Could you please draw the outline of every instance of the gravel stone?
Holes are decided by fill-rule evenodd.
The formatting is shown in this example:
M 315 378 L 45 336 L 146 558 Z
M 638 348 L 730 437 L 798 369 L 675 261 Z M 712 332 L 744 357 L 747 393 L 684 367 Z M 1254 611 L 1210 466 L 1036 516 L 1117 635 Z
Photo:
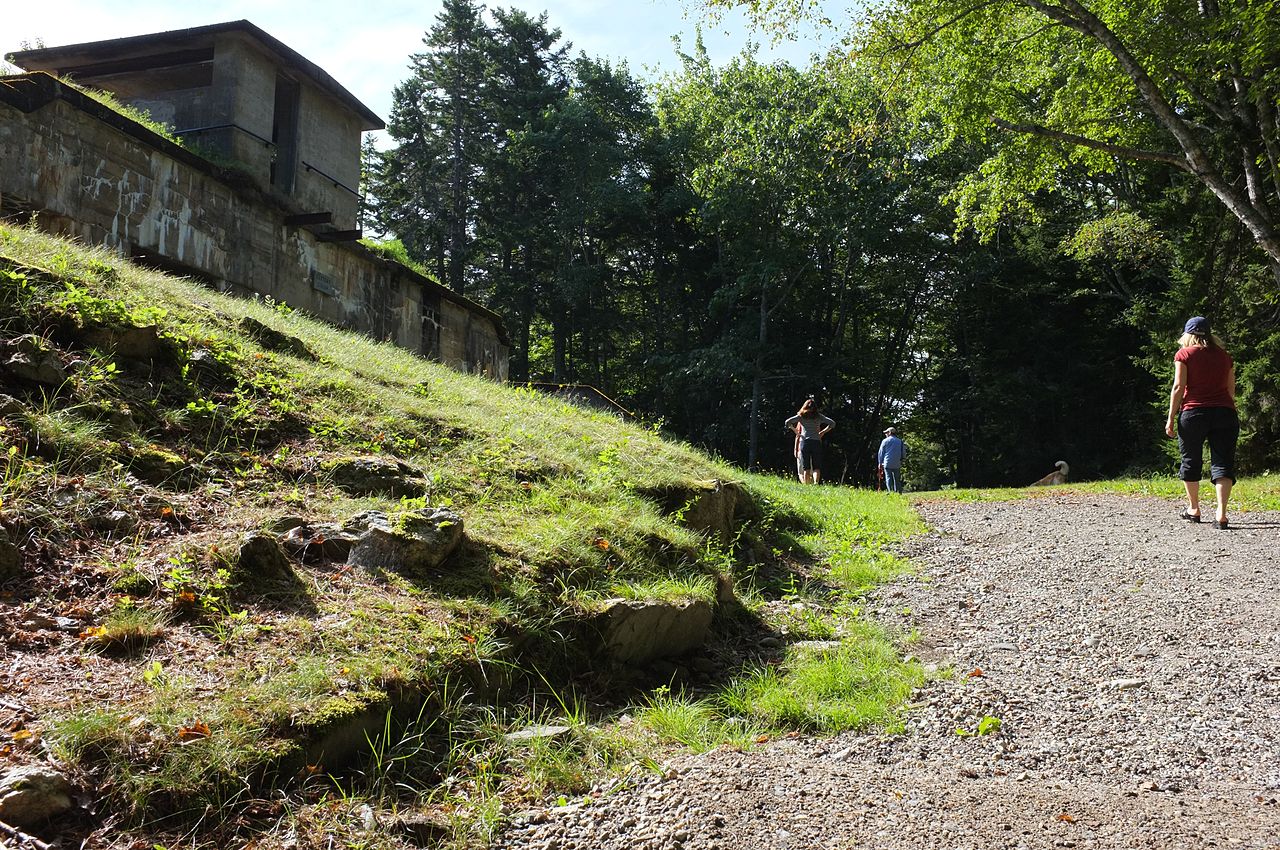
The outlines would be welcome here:
M 637 772 L 624 790 L 540 824 L 529 818 L 496 838 L 494 848 L 554 846 L 566 835 L 595 850 L 661 850 L 676 845 L 731 850 L 876 847 L 880 850 L 1036 850 L 1062 847 L 1280 850 L 1280 513 L 1234 513 L 1229 531 L 1178 521 L 1176 504 L 1161 500 L 1066 493 L 1007 503 L 926 502 L 918 509 L 933 530 L 901 547 L 919 566 L 918 574 L 882 588 L 869 605 L 881 622 L 902 635 L 919 630 L 911 652 L 943 672 L 914 695 L 902 734 L 845 734 L 833 739 L 783 739 L 740 753 L 726 749 L 674 758 L 661 773 Z M 959 736 L 958 725 L 972 730 L 985 715 L 1001 718 L 997 733 Z

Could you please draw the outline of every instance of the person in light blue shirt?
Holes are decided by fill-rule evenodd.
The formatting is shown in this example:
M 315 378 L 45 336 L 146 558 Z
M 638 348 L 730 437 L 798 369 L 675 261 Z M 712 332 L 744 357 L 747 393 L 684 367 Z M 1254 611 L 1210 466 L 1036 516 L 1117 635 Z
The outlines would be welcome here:
M 889 492 L 902 493 L 901 467 L 907 453 L 905 443 L 896 434 L 895 427 L 890 427 L 884 430 L 885 436 L 880 445 L 877 455 L 878 466 L 883 476 L 886 488 Z

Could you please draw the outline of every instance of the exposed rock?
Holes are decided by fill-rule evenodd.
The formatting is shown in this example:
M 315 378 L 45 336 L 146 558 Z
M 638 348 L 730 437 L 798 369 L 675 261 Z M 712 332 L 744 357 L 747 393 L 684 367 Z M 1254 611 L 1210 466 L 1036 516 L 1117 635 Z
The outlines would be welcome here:
M 284 549 L 305 563 L 313 563 L 325 561 L 346 562 L 352 548 L 358 540 L 357 536 L 332 523 L 319 524 L 314 526 L 305 523 L 291 528 L 279 538 Z
M 317 358 L 301 339 L 276 330 L 255 319 L 246 316 L 241 319 L 239 323 L 240 328 L 249 336 L 265 348 L 269 350 L 286 353 L 300 358 L 313 360 Z
M 32 335 L 24 335 L 0 344 L 0 362 L 9 373 L 18 380 L 46 386 L 59 387 L 68 379 L 68 374 L 56 354 L 47 350 L 39 337 Z
M 817 655 L 827 655 L 839 652 L 843 642 L 836 640 L 807 640 L 790 643 L 790 648 L 793 652 Z
M 96 327 L 86 328 L 81 335 L 81 342 L 86 346 L 112 352 L 117 356 L 125 359 L 145 361 L 152 360 L 162 353 L 165 347 L 157 327 L 153 325 L 141 326 L 127 325 L 108 327 Z
M 25 406 L 20 401 L 10 395 L 0 394 L 0 418 L 14 416 L 20 414 L 26 410 Z
M 644 494 L 655 499 L 666 513 L 679 515 L 684 525 L 714 538 L 725 545 L 731 543 L 738 529 L 743 523 L 759 516 L 758 508 L 748 494 L 736 483 L 717 480 L 708 480 L 681 486 L 672 486 L 649 491 Z
M 90 525 L 97 530 L 119 535 L 126 535 L 131 534 L 137 529 L 137 522 L 134 516 L 124 510 L 115 510 L 103 515 L 96 515 L 90 519 Z
M 367 751 L 370 744 L 383 729 L 388 712 L 410 716 L 411 703 L 395 704 L 384 691 L 371 689 L 343 693 L 329 697 L 307 719 L 305 724 L 294 729 L 299 738 L 308 742 L 305 748 L 305 764 L 323 764 L 330 768 L 336 768 L 351 763 L 360 752 Z
M 453 826 L 446 821 L 434 819 L 428 815 L 419 813 L 409 813 L 401 816 L 392 823 L 392 828 L 407 840 L 420 847 L 433 847 L 442 845 L 446 839 L 453 835 Z
M 276 581 L 281 580 L 292 581 L 296 580 L 291 563 L 281 546 L 274 536 L 262 532 L 252 531 L 242 537 L 233 575 L 239 581 L 252 581 L 261 580 Z
M 379 457 L 344 458 L 329 465 L 328 472 L 334 484 L 349 493 L 357 495 L 382 495 L 394 497 L 414 497 L 426 494 L 427 484 L 419 470 L 402 461 Z
M 692 671 L 700 675 L 708 677 L 715 676 L 722 671 L 722 666 L 712 659 L 704 656 L 695 656 L 689 660 L 689 666 Z
M 456 550 L 463 537 L 463 520 L 458 514 L 443 508 L 427 508 L 398 515 L 393 520 L 376 512 L 367 512 L 361 516 L 369 524 L 352 548 L 347 560 L 348 564 L 373 570 L 386 569 L 404 573 L 410 573 L 437 567 Z
M 216 388 L 229 386 L 234 380 L 234 373 L 230 366 L 220 360 L 214 352 L 203 348 L 197 348 L 191 352 L 188 358 L 188 363 L 190 374 L 200 386 L 207 388 Z
M 130 472 L 144 482 L 158 486 L 190 478 L 190 470 L 181 456 L 157 447 L 144 447 L 135 451 L 127 461 Z
M 607 601 L 605 610 L 597 617 L 605 652 L 612 660 L 632 664 L 645 663 L 653 659 L 684 654 L 703 646 L 714 614 L 711 605 L 702 600 L 681 602 L 616 600 Z
M 278 534 L 284 534 L 295 528 L 307 525 L 307 521 L 304 517 L 293 515 L 287 515 L 278 518 L 267 525 L 267 529 L 272 532 Z
M 43 764 L 13 768 L 0 777 L 0 821 L 19 827 L 29 827 L 43 823 L 68 811 L 72 805 L 71 795 L 73 788 L 66 777 Z
M 6 531 L 0 527 L 0 582 L 4 582 L 16 577 L 20 573 L 22 560 L 21 552 L 10 540 Z
M 717 604 L 723 605 L 736 602 L 737 600 L 733 576 L 727 572 L 715 572 L 714 577 L 716 589 L 716 598 Z

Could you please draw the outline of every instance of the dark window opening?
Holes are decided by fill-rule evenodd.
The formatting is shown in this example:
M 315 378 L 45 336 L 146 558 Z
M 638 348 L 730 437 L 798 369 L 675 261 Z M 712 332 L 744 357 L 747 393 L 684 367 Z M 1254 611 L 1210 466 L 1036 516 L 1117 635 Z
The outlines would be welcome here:
M 271 168 L 271 184 L 283 193 L 292 193 L 297 163 L 297 142 L 300 92 L 298 83 L 278 73 L 276 79 L 272 134 L 274 153 Z
M 424 306 L 422 312 L 422 334 L 421 353 L 425 355 L 436 359 L 440 359 L 440 349 L 441 327 L 440 316 L 437 310 L 431 307 Z

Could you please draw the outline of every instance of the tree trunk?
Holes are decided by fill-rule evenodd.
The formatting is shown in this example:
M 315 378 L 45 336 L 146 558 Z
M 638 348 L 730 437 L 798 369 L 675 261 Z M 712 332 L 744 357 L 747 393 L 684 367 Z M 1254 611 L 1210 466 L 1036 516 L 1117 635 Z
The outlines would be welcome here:
M 1192 127 L 1175 109 L 1139 61 L 1113 31 L 1078 0 L 1061 0 L 1060 5 L 1039 0 L 1020 0 L 1047 17 L 1094 40 L 1112 54 L 1160 124 L 1173 135 L 1184 153 L 1188 170 L 1220 200 L 1248 229 L 1257 243 L 1269 257 L 1274 269 L 1280 269 L 1280 237 L 1266 212 L 1250 203 L 1249 198 L 1224 177 L 1200 143 Z
M 765 350 L 769 315 L 767 302 L 768 278 L 763 276 L 761 285 L 758 342 L 753 374 L 749 429 L 748 470 L 756 470 L 759 456 L 759 416 L 762 392 Z

